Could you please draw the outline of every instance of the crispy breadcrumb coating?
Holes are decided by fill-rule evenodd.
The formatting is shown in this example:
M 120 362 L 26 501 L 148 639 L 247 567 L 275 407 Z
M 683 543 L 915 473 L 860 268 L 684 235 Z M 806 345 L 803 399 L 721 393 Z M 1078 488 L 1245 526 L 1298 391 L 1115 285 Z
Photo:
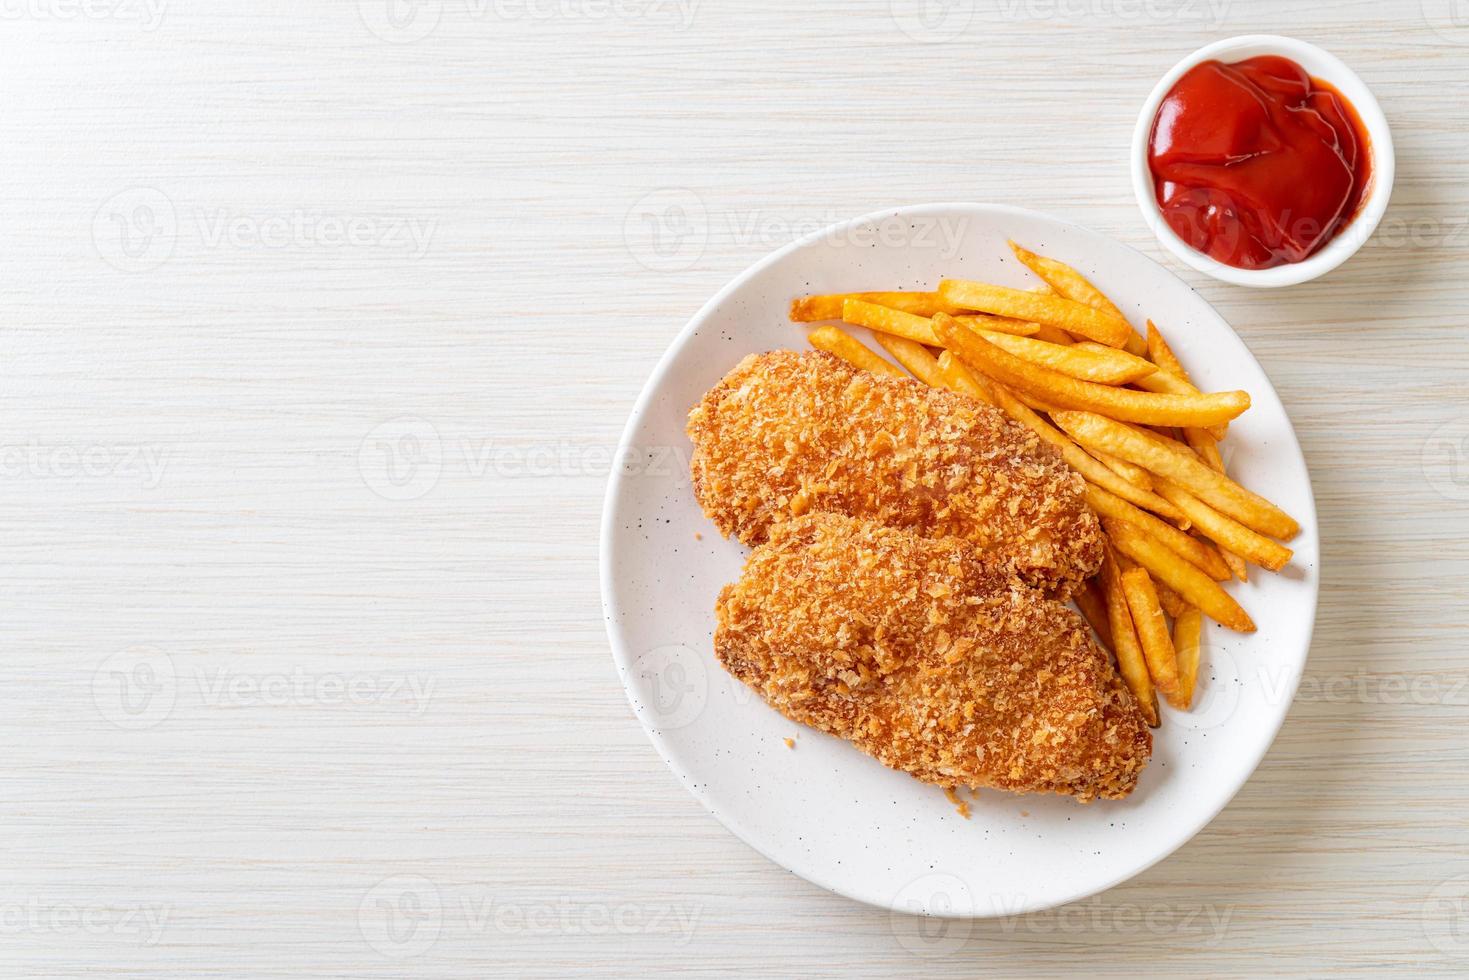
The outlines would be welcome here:
M 722 590 L 717 605 L 716 654 L 726 669 L 788 718 L 849 740 L 881 762 L 931 783 L 1074 795 L 1080 801 L 1121 798 L 1132 792 L 1151 752 L 1151 733 L 1108 657 L 1095 645 L 1079 615 L 1014 579 L 1007 568 L 955 539 L 935 539 L 833 514 L 813 514 L 778 525 L 748 559 L 741 581 Z
M 967 397 L 907 380 L 883 378 L 857 369 L 824 352 L 779 351 L 745 357 L 690 413 L 687 431 L 695 446 L 691 466 L 696 498 L 722 533 L 754 546 L 764 540 L 773 524 L 810 511 L 832 511 L 934 536 L 956 536 L 1007 561 L 1026 582 L 1063 597 L 1096 572 L 1101 562 L 1103 540 L 1097 519 L 1084 503 L 1084 484 L 1051 447 L 992 408 Z

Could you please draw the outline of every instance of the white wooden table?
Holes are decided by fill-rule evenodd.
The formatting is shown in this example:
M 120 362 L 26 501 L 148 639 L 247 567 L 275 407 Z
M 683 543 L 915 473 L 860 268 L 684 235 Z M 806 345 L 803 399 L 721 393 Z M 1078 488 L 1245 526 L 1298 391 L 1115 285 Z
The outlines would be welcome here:
M 4 523 L 0 679 L 0 975 L 213 976 L 641 976 L 673 969 L 709 975 L 1300 974 L 1469 970 L 1469 670 L 1464 577 L 1469 571 L 1469 274 L 1469 12 L 1450 0 L 1290 3 L 1243 0 L 857 0 L 820 4 L 718 0 L 331 0 L 18 0 L 0 5 L 0 290 L 0 512 Z M 1382 233 L 1327 280 L 1281 292 L 1245 292 L 1182 271 L 1253 346 L 1292 412 L 1312 467 L 1325 541 L 1322 604 L 1307 680 L 1274 750 L 1225 814 L 1176 856 L 1100 898 L 1023 919 L 932 927 L 848 903 L 772 866 L 704 814 L 657 759 L 624 701 L 603 635 L 596 578 L 597 524 L 612 448 L 641 382 L 682 322 L 730 276 L 798 234 L 888 204 L 964 199 L 1029 205 L 1090 226 L 1162 258 L 1133 205 L 1123 156 L 1139 103 L 1166 67 L 1207 40 L 1263 30 L 1301 36 L 1338 53 L 1374 87 L 1396 131 L 1399 183 Z

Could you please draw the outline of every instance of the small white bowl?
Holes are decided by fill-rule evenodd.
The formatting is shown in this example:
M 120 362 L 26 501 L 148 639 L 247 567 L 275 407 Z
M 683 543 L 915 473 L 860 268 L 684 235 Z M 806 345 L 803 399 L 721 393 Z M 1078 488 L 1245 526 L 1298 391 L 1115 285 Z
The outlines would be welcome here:
M 1390 129 L 1376 99 L 1358 76 L 1339 59 L 1312 44 L 1286 37 L 1270 35 L 1246 35 L 1223 40 L 1201 48 L 1178 63 L 1159 81 L 1142 108 L 1133 136 L 1130 165 L 1135 194 L 1145 220 L 1163 245 L 1188 266 L 1222 281 L 1244 286 L 1270 288 L 1291 285 L 1317 278 L 1342 264 L 1371 236 L 1387 208 L 1394 181 L 1395 159 Z M 1358 214 L 1344 230 L 1304 261 L 1256 270 L 1238 268 L 1217 261 L 1191 247 L 1168 226 L 1157 203 L 1153 177 L 1148 164 L 1148 151 L 1154 120 L 1160 104 L 1179 79 L 1197 64 L 1210 59 L 1232 62 L 1263 55 L 1285 56 L 1301 65 L 1309 75 L 1329 83 L 1352 104 L 1368 134 L 1372 165 L 1370 184 Z

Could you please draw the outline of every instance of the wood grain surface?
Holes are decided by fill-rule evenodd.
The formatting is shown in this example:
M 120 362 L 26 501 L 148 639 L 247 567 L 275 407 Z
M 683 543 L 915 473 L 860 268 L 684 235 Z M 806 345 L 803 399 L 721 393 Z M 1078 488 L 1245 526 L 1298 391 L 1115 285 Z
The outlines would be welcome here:
M 792 976 L 1461 973 L 1469 968 L 1469 611 L 1469 343 L 1469 9 L 1456 1 L 848 0 L 821 4 L 719 0 L 17 0 L 0 4 L 0 249 L 5 322 L 0 331 L 0 510 L 4 523 L 0 675 L 0 975 L 199 977 L 694 975 Z M 1212 301 L 1258 354 L 1292 414 L 1312 468 L 1324 542 L 1322 606 L 1305 684 L 1274 749 L 1231 807 L 1182 851 L 1120 888 L 1063 910 L 1001 921 L 934 924 L 854 905 L 769 864 L 700 810 L 653 753 L 623 697 L 604 636 L 596 576 L 598 519 L 614 446 L 638 389 L 681 324 L 732 275 L 803 232 L 887 205 L 941 200 L 1024 204 L 1090 226 L 1162 260 Z M 1273 293 L 1221 286 L 1166 259 L 1134 207 L 1124 156 L 1139 105 L 1161 73 L 1201 43 L 1261 31 L 1319 42 L 1354 67 L 1379 96 L 1398 143 L 1397 193 L 1381 231 L 1352 262 L 1322 281 Z

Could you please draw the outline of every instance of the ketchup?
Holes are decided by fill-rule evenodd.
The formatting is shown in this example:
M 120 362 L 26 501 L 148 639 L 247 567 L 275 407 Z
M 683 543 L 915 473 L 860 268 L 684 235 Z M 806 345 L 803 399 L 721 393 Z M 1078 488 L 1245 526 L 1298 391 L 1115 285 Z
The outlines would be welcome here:
M 1193 248 L 1225 264 L 1246 269 L 1263 269 L 1306 259 L 1348 225 L 1362 203 L 1371 175 L 1371 154 L 1367 134 L 1350 103 L 1326 83 L 1310 77 L 1300 65 L 1282 56 L 1261 56 L 1231 64 L 1213 60 L 1200 63 L 1180 78 L 1164 99 L 1155 118 L 1149 146 L 1149 162 L 1162 215 L 1172 230 Z

